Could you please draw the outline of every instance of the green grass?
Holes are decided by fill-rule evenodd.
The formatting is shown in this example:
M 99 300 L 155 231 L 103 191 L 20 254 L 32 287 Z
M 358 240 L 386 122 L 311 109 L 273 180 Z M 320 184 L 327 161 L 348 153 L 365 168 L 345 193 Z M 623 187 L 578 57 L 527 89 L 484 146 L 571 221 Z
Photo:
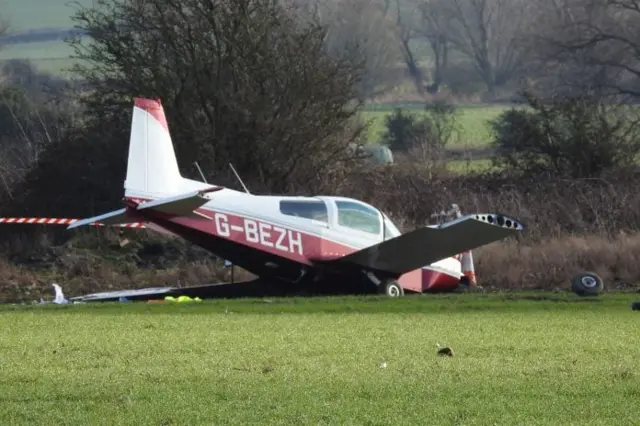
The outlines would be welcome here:
M 462 160 L 452 160 L 447 163 L 447 169 L 451 172 L 459 174 L 463 174 L 485 172 L 496 170 L 496 169 L 489 158 L 484 159 Z
M 118 424 L 135 425 L 184 424 L 483 424 L 561 424 L 565 425 L 632 424 L 640 417 L 640 347 L 637 343 L 639 314 L 628 307 L 634 295 L 607 295 L 587 301 L 568 295 L 463 295 L 411 297 L 393 300 L 374 298 L 335 298 L 262 301 L 216 301 L 195 305 L 104 304 L 100 305 L 0 307 L 2 371 L 0 375 L 0 424 Z M 436 343 L 449 345 L 455 350 L 455 358 L 435 357 Z M 387 360 L 387 368 L 380 368 L 381 359 Z
M 477 148 L 482 147 L 492 140 L 492 135 L 489 127 L 488 122 L 496 118 L 509 107 L 505 106 L 485 105 L 476 106 L 459 107 L 459 116 L 458 121 L 460 128 L 459 140 L 451 143 L 451 147 L 462 147 Z M 390 105 L 385 108 L 379 108 L 362 112 L 362 119 L 366 122 L 372 121 L 368 131 L 368 139 L 372 142 L 378 142 L 381 138 L 385 131 L 385 118 L 394 111 Z M 420 108 L 408 108 L 402 105 L 403 109 L 411 110 L 417 115 L 421 114 Z

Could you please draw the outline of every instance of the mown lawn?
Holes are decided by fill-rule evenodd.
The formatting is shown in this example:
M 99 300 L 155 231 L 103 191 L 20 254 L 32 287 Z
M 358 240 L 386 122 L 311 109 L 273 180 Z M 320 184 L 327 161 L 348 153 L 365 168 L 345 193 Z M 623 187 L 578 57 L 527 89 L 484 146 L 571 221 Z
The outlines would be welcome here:
M 629 309 L 633 295 L 606 295 L 592 301 L 562 294 L 541 296 L 541 300 L 508 299 L 500 295 L 465 295 L 410 297 L 394 300 L 374 298 L 340 298 L 206 302 L 198 305 L 167 306 L 140 303 L 63 306 L 1 307 L 0 314 L 3 335 L 0 341 L 0 424 L 156 425 L 189 424 L 367 424 L 562 425 L 633 424 L 640 416 L 640 347 L 637 342 L 640 314 Z M 436 357 L 436 343 L 450 345 L 456 353 L 453 358 Z

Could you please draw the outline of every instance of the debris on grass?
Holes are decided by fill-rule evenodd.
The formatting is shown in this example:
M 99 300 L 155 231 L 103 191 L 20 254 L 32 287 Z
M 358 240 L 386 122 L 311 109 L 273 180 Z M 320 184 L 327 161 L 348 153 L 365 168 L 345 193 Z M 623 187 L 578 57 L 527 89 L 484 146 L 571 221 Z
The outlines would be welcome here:
M 177 298 L 172 296 L 167 296 L 163 299 L 167 302 L 183 303 L 196 302 L 203 302 L 201 301 L 203 300 L 198 297 L 192 298 L 188 296 L 184 295 L 182 295 L 178 297 Z
M 450 347 L 446 346 L 441 346 L 438 342 L 437 345 L 437 349 L 438 347 L 437 355 L 442 356 L 446 356 L 453 357 L 454 355 L 453 351 Z

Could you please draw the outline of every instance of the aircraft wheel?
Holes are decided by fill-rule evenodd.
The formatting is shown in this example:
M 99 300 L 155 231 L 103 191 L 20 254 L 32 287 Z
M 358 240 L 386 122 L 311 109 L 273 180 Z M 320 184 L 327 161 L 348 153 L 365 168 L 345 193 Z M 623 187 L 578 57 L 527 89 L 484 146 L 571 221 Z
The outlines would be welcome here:
M 380 283 L 379 288 L 380 293 L 390 297 L 397 297 L 404 296 L 404 290 L 397 280 L 385 280 Z
M 587 272 L 576 275 L 571 282 L 571 290 L 578 295 L 583 296 L 596 296 L 600 294 L 603 290 L 604 286 L 603 281 L 599 276 L 591 272 Z

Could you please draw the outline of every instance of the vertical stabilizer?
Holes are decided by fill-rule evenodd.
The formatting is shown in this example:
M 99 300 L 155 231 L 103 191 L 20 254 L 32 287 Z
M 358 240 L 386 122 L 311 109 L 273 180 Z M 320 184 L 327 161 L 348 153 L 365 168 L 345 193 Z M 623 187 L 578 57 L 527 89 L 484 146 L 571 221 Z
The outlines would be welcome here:
M 180 193 L 183 179 L 180 173 L 164 110 L 159 100 L 136 98 L 134 106 L 131 125 L 127 172 L 124 186 L 125 190 L 125 197 L 135 197 L 156 198 Z

